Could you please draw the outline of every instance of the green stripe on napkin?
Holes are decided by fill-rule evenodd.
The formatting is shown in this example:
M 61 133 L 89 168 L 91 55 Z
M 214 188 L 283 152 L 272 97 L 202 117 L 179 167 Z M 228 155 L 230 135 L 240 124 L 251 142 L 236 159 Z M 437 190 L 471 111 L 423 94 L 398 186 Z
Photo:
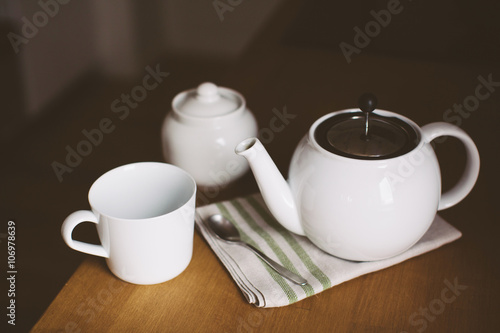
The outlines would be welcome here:
M 331 287 L 331 282 L 327 275 L 315 264 L 307 253 L 303 248 L 291 234 L 279 224 L 259 202 L 253 197 L 249 197 L 245 199 L 264 220 L 264 221 L 281 235 L 294 251 L 302 261 L 307 268 L 311 273 L 321 284 L 324 290 L 325 290 Z
M 273 270 L 272 268 L 268 266 L 265 262 L 261 261 L 261 262 L 265 268 L 276 282 L 280 286 L 287 297 L 289 301 L 289 304 L 299 301 L 297 295 L 284 278 Z M 262 250 L 254 240 L 246 233 L 245 233 L 237 223 L 234 223 L 235 219 L 234 218 L 225 206 L 225 205 L 221 203 L 217 203 L 216 205 L 222 215 L 228 219 L 233 223 L 240 233 L 242 240 L 250 244 L 256 248 L 262 251 Z M 243 211 L 239 211 L 240 215 L 246 213 L 244 210 Z M 234 201 L 230 203 L 234 203 Z
M 292 262 L 273 238 L 272 236 L 256 223 L 249 213 L 242 205 L 239 201 L 232 201 L 231 203 L 237 210 L 241 217 L 245 218 L 244 219 L 252 229 L 254 231 L 264 240 L 276 255 L 283 266 L 296 274 L 300 275 L 294 264 Z M 308 284 L 302 287 L 307 296 L 314 295 L 314 289 Z
M 425 234 L 413 247 L 398 255 L 387 259 L 369 262 L 356 262 L 345 260 L 332 256 L 321 250 L 309 241 L 306 237 L 294 235 L 279 225 L 267 208 L 259 194 L 243 197 L 197 208 L 196 223 L 201 234 L 225 267 L 249 303 L 268 308 L 288 305 L 357 277 L 395 265 L 408 259 L 436 249 L 461 237 L 460 232 L 437 215 L 429 229 Z M 250 251 L 244 247 L 232 245 L 220 240 L 212 233 L 204 222 L 213 214 L 222 214 L 234 224 L 240 233 L 243 240 L 267 254 L 275 257 L 283 266 L 307 279 L 308 286 L 299 286 L 287 280 L 277 273 Z

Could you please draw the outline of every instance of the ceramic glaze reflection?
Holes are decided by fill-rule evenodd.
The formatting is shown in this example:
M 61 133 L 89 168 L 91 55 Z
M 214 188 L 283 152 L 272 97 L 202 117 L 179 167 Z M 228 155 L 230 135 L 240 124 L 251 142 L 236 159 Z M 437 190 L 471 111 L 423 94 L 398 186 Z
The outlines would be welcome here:
M 235 145 L 245 138 L 257 136 L 257 122 L 250 110 L 246 106 L 246 102 L 243 96 L 237 92 L 228 88 L 218 87 L 212 83 L 206 82 L 193 89 L 179 93 L 172 102 L 172 109 L 165 118 L 162 129 L 162 142 L 164 159 L 169 163 L 176 165 L 189 172 L 200 187 L 223 187 L 237 179 L 247 172 L 249 167 L 245 159 L 234 154 L 233 150 Z
M 374 114 L 384 119 L 396 118 L 414 131 L 419 142 L 411 142 L 414 148 L 409 151 L 401 150 L 401 155 L 395 155 L 393 151 L 388 157 L 372 159 L 346 157 L 324 149 L 316 140 L 316 129 L 338 116 L 343 117 L 360 110 L 349 109 L 328 114 L 317 120 L 297 146 L 290 164 L 288 182 L 284 179 L 258 139 L 252 138 L 241 142 L 236 148 L 235 152 L 245 157 L 249 162 L 267 206 L 278 221 L 286 228 L 295 233 L 306 236 L 317 246 L 328 253 L 346 259 L 360 261 L 378 260 L 394 256 L 406 250 L 418 241 L 429 228 L 437 211 L 453 206 L 463 199 L 474 186 L 479 170 L 479 156 L 476 146 L 464 131 L 448 123 L 433 123 L 420 128 L 409 119 L 389 111 L 375 110 Z M 442 135 L 454 136 L 463 142 L 467 152 L 467 163 L 465 171 L 457 185 L 448 192 L 441 194 L 441 177 L 437 158 L 430 144 L 433 139 Z
M 104 257 L 111 272 L 124 281 L 136 284 L 154 284 L 164 282 L 177 276 L 189 265 L 192 256 L 196 189 L 195 181 L 183 170 L 170 164 L 151 162 L 143 162 L 122 166 L 109 171 L 96 180 L 89 191 L 89 201 L 92 211 L 82 210 L 70 214 L 63 223 L 61 230 L 64 241 L 72 249 L 89 254 Z M 95 223 L 101 244 L 89 244 L 72 239 L 72 232 L 77 225 L 86 222 Z

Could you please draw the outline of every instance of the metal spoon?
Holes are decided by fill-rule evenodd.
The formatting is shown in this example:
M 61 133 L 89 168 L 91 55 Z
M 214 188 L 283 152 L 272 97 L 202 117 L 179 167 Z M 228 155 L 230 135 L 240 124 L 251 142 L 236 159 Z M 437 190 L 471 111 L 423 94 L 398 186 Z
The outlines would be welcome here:
M 240 234 L 234 225 L 220 214 L 216 214 L 209 217 L 207 221 L 208 225 L 218 238 L 227 242 L 244 246 L 252 251 L 272 268 L 282 276 L 299 285 L 305 285 L 309 282 L 300 276 L 290 271 L 273 260 L 251 245 L 241 240 Z

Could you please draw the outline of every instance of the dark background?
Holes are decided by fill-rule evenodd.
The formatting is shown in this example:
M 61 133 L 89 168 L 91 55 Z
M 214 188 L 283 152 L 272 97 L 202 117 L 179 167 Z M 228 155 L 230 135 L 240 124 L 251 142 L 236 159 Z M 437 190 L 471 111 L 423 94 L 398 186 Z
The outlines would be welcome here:
M 355 26 L 361 27 L 372 19 L 370 12 L 386 9 L 389 1 L 279 1 L 271 3 L 264 1 L 242 1 L 230 11 L 224 12 L 222 21 L 211 1 L 123 1 L 103 4 L 96 1 L 60 3 L 58 12 L 16 53 L 7 36 L 12 32 L 22 36 L 23 16 L 30 20 L 42 9 L 37 2 L 0 1 L 0 94 L 2 102 L 0 113 L 0 230 L 2 270 L 6 272 L 5 232 L 8 220 L 16 221 L 16 261 L 18 272 L 16 285 L 17 329 L 25 332 L 33 326 L 70 276 L 86 256 L 71 250 L 64 244 L 60 235 L 60 225 L 68 214 L 77 209 L 88 209 L 87 192 L 93 181 L 104 172 L 121 164 L 149 160 L 161 161 L 160 128 L 174 94 L 208 80 L 239 90 L 246 96 L 251 96 L 252 72 L 238 80 L 229 74 L 257 54 L 273 58 L 272 46 L 278 44 L 292 49 L 325 51 L 338 55 L 340 42 L 353 43 Z M 403 9 L 361 52 L 363 56 L 383 57 L 416 60 L 426 63 L 457 64 L 484 68 L 477 75 L 493 74 L 494 81 L 500 81 L 500 3 L 496 1 L 409 0 L 400 2 Z M 51 166 L 54 161 L 64 162 L 66 145 L 74 147 L 82 138 L 81 130 L 95 128 L 103 117 L 113 117 L 109 103 L 139 83 L 144 75 L 144 67 L 157 65 L 171 75 L 136 109 L 86 158 L 59 182 Z M 444 86 L 436 95 L 436 121 L 440 121 L 444 110 L 452 105 L 451 101 L 461 102 L 466 94 Z M 93 226 L 82 226 L 75 233 L 77 238 L 97 242 Z M 498 176 L 490 174 L 491 197 L 483 199 L 493 204 L 497 199 Z M 281 12 L 291 6 L 298 9 L 292 20 L 280 19 Z M 448 183 L 453 183 L 461 172 L 460 166 L 446 171 Z M 391 109 L 390 94 L 382 90 L 381 108 Z M 480 105 L 482 109 L 498 105 L 498 94 Z M 470 77 L 470 87 L 466 90 L 472 93 L 477 83 L 476 77 Z M 398 74 L 402 87 L 410 79 L 403 72 Z M 1 305 L 5 310 L 7 298 L 2 284 Z M 323 89 L 313 83 L 304 83 L 304 89 Z M 285 94 L 286 87 L 277 87 L 270 94 Z M 147 127 L 150 137 L 136 139 Z M 353 62 L 362 67 L 362 59 L 353 54 Z M 284 154 L 291 154 L 296 143 L 291 140 L 290 147 Z M 282 28 L 269 32 L 268 27 L 281 24 Z M 496 132 L 490 132 L 488 137 L 497 143 Z M 437 149 L 461 149 L 451 144 Z M 361 75 L 352 79 L 362 83 L 366 78 Z M 498 121 L 498 110 L 494 110 L 492 121 Z M 407 94 L 416 100 L 419 94 L 414 91 Z M 336 99 L 336 91 L 324 91 Z M 476 113 L 472 117 L 486 117 Z M 349 66 L 346 62 L 337 66 Z

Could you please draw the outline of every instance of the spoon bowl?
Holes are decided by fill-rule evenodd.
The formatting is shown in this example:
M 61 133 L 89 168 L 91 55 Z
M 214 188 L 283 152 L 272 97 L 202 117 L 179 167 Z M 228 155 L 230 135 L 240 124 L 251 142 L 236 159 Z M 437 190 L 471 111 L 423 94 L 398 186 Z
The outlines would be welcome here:
M 230 221 L 219 214 L 215 214 L 208 218 L 208 223 L 211 229 L 219 238 L 229 242 L 240 242 L 241 238 L 239 232 L 236 228 Z
M 290 271 L 273 260 L 256 248 L 249 244 L 241 240 L 240 234 L 237 228 L 226 218 L 219 214 L 215 214 L 210 216 L 207 220 L 208 227 L 211 229 L 218 238 L 229 243 L 241 245 L 251 250 L 261 259 L 282 276 L 299 285 L 304 285 L 308 284 L 307 280 L 296 274 Z

